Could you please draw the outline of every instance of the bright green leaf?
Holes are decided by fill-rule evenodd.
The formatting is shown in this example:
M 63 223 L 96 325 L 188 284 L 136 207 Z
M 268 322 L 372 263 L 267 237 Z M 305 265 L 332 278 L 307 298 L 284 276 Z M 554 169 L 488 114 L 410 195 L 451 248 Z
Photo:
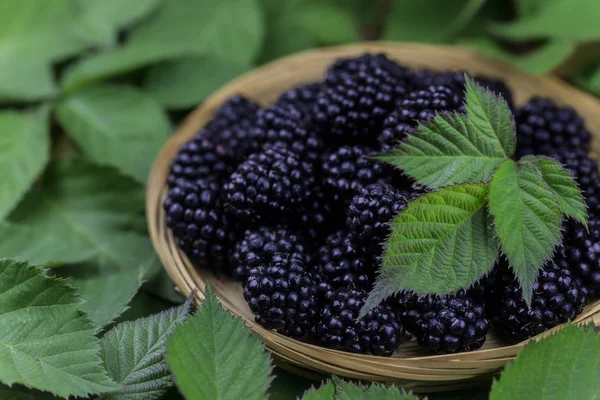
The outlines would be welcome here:
M 378 383 L 373 383 L 369 386 L 360 386 L 353 383 L 344 381 L 334 376 L 333 380 L 336 387 L 336 400 L 352 400 L 356 399 L 367 400 L 418 400 L 418 397 L 400 390 L 395 386 L 387 387 Z
M 296 17 L 304 30 L 319 42 L 326 44 L 335 44 L 346 43 L 358 40 L 358 34 L 357 27 L 347 4 L 321 0 L 317 2 L 302 2 L 295 10 Z
M 0 181 L 0 220 L 2 220 L 28 190 L 48 162 L 50 150 L 49 124 L 47 112 L 43 111 L 34 113 L 29 113 L 10 111 L 0 112 L 0 173 L 2 177 Z
M 303 396 L 302 400 L 335 400 L 335 393 L 336 389 L 334 385 L 331 381 L 327 381 L 321 385 L 318 389 L 312 388 L 306 391 Z
M 94 336 L 95 329 L 92 323 L 80 309 L 82 302 L 73 289 L 63 280 L 47 277 L 40 267 L 29 266 L 25 263 L 5 259 L 0 262 L 0 382 L 8 385 L 19 384 L 56 394 L 61 397 L 76 396 L 86 397 L 90 394 L 109 391 L 118 388 L 108 377 L 97 354 L 100 348 L 98 339 Z
M 175 43 L 179 46 L 183 46 L 200 55 L 210 55 L 223 60 L 230 60 L 240 65 L 249 65 L 259 51 L 264 34 L 263 20 L 258 0 L 247 0 L 243 1 L 231 0 L 179 0 L 167 2 L 159 11 L 142 22 L 131 32 L 131 44 L 156 44 L 171 45 Z
M 201 56 L 179 59 L 154 66 L 146 74 L 144 87 L 146 91 L 165 107 L 173 109 L 194 107 L 200 103 L 213 92 L 232 79 L 248 70 L 248 66 L 237 65 L 231 62 Z
M 527 156 L 520 159 L 520 163 L 529 165 L 538 170 L 544 180 L 553 191 L 562 212 L 566 215 L 575 218 L 583 224 L 587 226 L 587 207 L 581 191 L 572 175 L 556 160 L 548 157 L 540 156 Z
M 58 241 L 66 251 L 62 255 L 50 247 L 47 262 L 70 262 L 89 259 L 95 256 L 102 256 L 117 263 L 126 256 L 128 244 L 135 245 L 125 232 L 143 222 L 144 198 L 144 190 L 137 182 L 120 174 L 113 168 L 97 165 L 78 157 L 65 159 L 59 159 L 51 162 L 39 185 L 33 188 L 9 217 L 9 221 L 35 231 L 35 237 L 49 236 L 53 239 L 44 242 L 50 245 Z M 19 244 L 24 253 L 32 245 L 29 240 Z M 120 240 L 122 241 L 120 251 L 110 245 Z M 10 234 L 10 229 L 0 229 L 0 233 Z M 18 251 L 18 243 L 13 243 L 12 251 Z M 37 252 L 39 258 L 45 256 L 41 248 Z M 0 235 L 0 243 L 6 239 Z M 42 245 L 36 242 L 35 247 Z
M 466 184 L 444 188 L 437 192 L 428 193 L 414 201 L 391 222 L 392 232 L 386 244 L 381 271 L 361 313 L 365 313 L 393 294 L 405 290 L 412 291 L 418 294 L 446 294 L 471 285 L 491 270 L 498 256 L 498 248 L 486 209 L 488 189 L 486 184 Z
M 387 154 L 376 156 L 375 158 L 400 167 L 407 174 L 416 179 L 419 183 L 435 188 L 461 183 L 485 182 L 489 180 L 500 163 L 512 156 L 515 147 L 514 122 L 508 105 L 490 92 L 473 83 L 472 79 L 467 79 L 466 100 L 467 115 L 458 114 L 436 115 L 433 120 L 419 125 L 416 132 L 412 133 L 398 148 Z
M 91 158 L 101 163 L 112 165 L 141 182 L 145 183 L 151 166 L 157 154 L 170 134 L 170 125 L 167 114 L 154 99 L 132 87 L 126 86 L 104 85 L 71 95 L 58 105 L 56 112 L 57 119 L 64 129 Z
M 221 307 L 209 287 L 204 302 L 198 312 L 183 325 L 176 328 L 167 342 L 167 362 L 175 376 L 176 384 L 187 400 L 239 399 L 252 400 L 263 400 L 270 382 L 271 361 L 260 339 L 251 333 L 239 318 L 235 318 Z
M 524 18 L 518 19 L 513 22 L 494 25 L 491 29 L 492 33 L 508 39 L 530 39 L 553 38 L 578 41 L 591 41 L 600 39 L 600 26 L 597 21 L 600 14 L 600 3 L 596 0 L 554 0 L 545 4 L 533 15 Z
M 106 334 L 101 341 L 101 356 L 108 373 L 114 381 L 124 385 L 122 389 L 103 395 L 103 400 L 151 400 L 158 399 L 173 382 L 172 377 L 164 357 L 167 339 L 172 333 L 176 326 L 181 325 L 188 315 L 191 300 L 182 305 L 172 308 L 159 314 L 118 325 Z
M 539 342 L 532 341 L 520 352 L 514 361 L 508 363 L 499 380 L 495 381 L 493 385 L 490 400 L 526 399 L 532 400 L 585 399 L 599 399 L 600 393 L 600 335 L 591 328 L 576 327 L 569 324 L 556 334 Z
M 532 286 L 538 275 L 538 271 L 543 264 L 552 254 L 561 237 L 561 229 L 562 215 L 556 198 L 548 185 L 536 171 L 524 165 L 519 165 L 511 160 L 507 160 L 500 167 L 494 176 L 490 184 L 489 199 L 489 210 L 493 217 L 495 226 L 495 232 L 523 289 L 525 300 L 529 302 L 532 295 Z

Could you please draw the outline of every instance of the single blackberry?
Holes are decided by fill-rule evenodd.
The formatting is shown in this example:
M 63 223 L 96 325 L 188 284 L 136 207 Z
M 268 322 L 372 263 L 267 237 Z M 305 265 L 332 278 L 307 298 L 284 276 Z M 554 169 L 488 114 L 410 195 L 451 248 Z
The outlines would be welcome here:
M 343 146 L 337 149 L 324 153 L 322 157 L 322 165 L 323 185 L 325 190 L 328 191 L 335 201 L 340 201 L 348 199 L 352 197 L 361 189 L 373 183 L 386 180 L 389 176 L 388 171 L 382 163 L 368 158 L 370 154 L 374 153 L 374 149 L 364 146 L 357 145 L 353 146 Z
M 202 131 L 185 144 L 181 146 L 171 166 L 167 181 L 170 186 L 175 185 L 177 180 L 182 179 L 190 181 L 194 181 L 198 179 L 203 179 L 220 180 L 230 175 L 233 171 L 233 161 L 231 155 L 222 147 L 215 145 L 214 141 L 209 139 L 205 135 L 206 131 Z
M 588 230 L 581 223 L 574 221 L 569 221 L 563 242 L 563 247 L 558 256 L 558 263 L 570 266 L 575 276 L 580 279 L 588 298 L 593 297 L 597 297 L 600 293 L 600 218 L 596 217 L 591 217 L 588 222 Z
M 368 290 L 371 289 L 375 274 L 375 268 L 373 264 L 373 258 L 369 252 L 357 242 L 355 237 L 344 231 L 337 231 L 325 237 L 324 244 L 319 247 L 314 257 L 315 270 L 325 278 L 333 288 L 348 287 L 355 287 Z
M 520 155 L 538 154 L 550 155 L 559 149 L 580 149 L 587 153 L 589 149 L 591 136 L 582 119 L 571 106 L 560 107 L 551 100 L 546 98 L 535 97 L 515 112 L 515 116 L 518 150 Z
M 234 95 L 226 101 L 215 112 L 212 120 L 206 125 L 206 130 L 217 135 L 224 130 L 240 123 L 241 121 L 252 120 L 259 108 L 259 105 L 255 102 L 241 95 Z
M 239 219 L 241 223 L 262 220 L 274 219 L 279 222 L 287 217 L 291 217 L 296 207 L 304 203 L 312 194 L 315 180 L 311 165 L 298 159 L 296 155 L 285 147 L 279 145 L 270 147 L 260 153 L 250 155 L 247 160 L 240 164 L 224 186 L 225 208 L 229 214 Z
M 351 200 L 347 209 L 347 213 L 346 224 L 350 232 L 356 236 L 358 240 L 369 243 L 369 248 L 381 244 L 386 239 L 390 232 L 389 222 L 399 213 L 407 207 L 409 200 L 408 193 L 399 191 L 394 188 L 390 185 L 382 183 L 375 183 L 364 188 Z
M 412 86 L 413 74 L 411 70 L 398 64 L 382 53 L 375 54 L 371 53 L 366 53 L 358 57 L 344 58 L 336 60 L 327 70 L 324 83 L 329 86 L 337 84 L 346 79 L 351 79 L 356 77 L 362 72 L 372 75 L 383 75 L 387 76 L 387 82 L 393 85 L 394 91 L 396 96 L 403 96 L 406 92 L 406 88 Z
M 194 183 L 180 179 L 169 191 L 163 205 L 166 212 L 166 224 L 172 230 L 173 234 L 178 241 L 179 246 L 193 262 L 206 263 L 214 268 L 222 267 L 226 261 L 226 255 L 233 243 L 234 239 L 233 229 L 224 214 L 219 194 L 219 184 L 214 181 L 198 181 Z
M 382 132 L 378 136 L 379 147 L 381 151 L 387 152 L 399 146 L 401 141 L 405 139 L 412 130 L 413 132 L 414 128 L 412 123 L 402 120 L 397 112 L 393 112 L 385 119 Z
M 398 120 L 400 124 L 410 124 L 415 127 L 418 122 L 424 122 L 433 118 L 436 113 L 440 113 L 458 111 L 462 110 L 461 98 L 462 94 L 447 86 L 429 86 L 428 88 L 414 91 L 410 93 L 406 98 L 399 102 L 397 108 Z M 400 128 L 394 128 L 395 131 Z
M 250 155 L 262 151 L 261 145 L 254 139 L 252 133 L 255 127 L 255 121 L 243 120 L 238 123 L 224 128 L 211 136 L 212 139 L 220 150 L 229 155 L 236 166 Z
M 392 299 L 398 307 L 400 317 L 408 331 L 415 335 L 419 344 L 434 353 L 452 353 L 476 350 L 480 348 L 485 342 L 490 323 L 485 314 L 485 308 L 483 302 L 470 297 L 465 291 L 461 290 L 453 294 L 443 296 L 429 295 L 420 297 L 414 294 L 401 294 Z
M 301 255 L 306 258 L 305 246 L 303 237 L 282 226 L 270 227 L 264 226 L 257 229 L 250 229 L 246 230 L 242 238 L 237 242 L 233 248 L 230 262 L 233 269 L 234 277 L 242 282 L 245 279 L 249 271 L 253 268 L 266 265 L 273 257 L 276 253 L 288 254 L 293 253 Z
M 257 119 L 256 124 L 252 132 L 252 137 L 254 142 L 264 146 L 268 145 L 281 144 L 285 145 L 290 150 L 297 154 L 300 159 L 312 162 L 317 161 L 319 156 L 322 151 L 322 141 L 313 133 L 304 128 L 306 118 L 305 113 L 299 108 L 292 104 L 285 104 L 275 103 L 265 109 L 260 110 L 257 114 Z
M 492 322 L 503 330 L 509 338 L 516 341 L 523 340 L 541 333 L 557 325 L 573 319 L 581 313 L 586 303 L 586 297 L 581 282 L 573 275 L 569 261 L 564 260 L 550 261 L 540 270 L 538 278 L 533 285 L 533 295 L 530 309 L 525 303 L 520 285 L 506 261 L 503 260 L 496 268 L 497 276 L 497 294 L 495 299 L 489 299 L 493 302 L 497 302 L 494 306 L 498 312 Z
M 343 288 L 331 292 L 325 302 L 317 323 L 314 335 L 321 346 L 350 352 L 380 356 L 391 356 L 402 342 L 405 336 L 405 330 L 390 306 L 383 303 L 367 313 L 363 318 L 358 319 L 359 312 L 366 300 L 367 292 L 350 288 Z
M 277 101 L 277 104 L 282 105 L 290 105 L 294 106 L 306 114 L 311 110 L 321 90 L 321 82 L 314 82 L 316 83 L 311 83 L 294 87 L 281 95 Z
M 293 254 L 276 254 L 268 264 L 251 269 L 244 285 L 244 296 L 255 316 L 255 321 L 267 329 L 275 329 L 280 333 L 290 337 L 301 338 L 314 329 L 317 316 L 317 293 L 316 284 L 311 274 L 305 270 L 303 257 Z

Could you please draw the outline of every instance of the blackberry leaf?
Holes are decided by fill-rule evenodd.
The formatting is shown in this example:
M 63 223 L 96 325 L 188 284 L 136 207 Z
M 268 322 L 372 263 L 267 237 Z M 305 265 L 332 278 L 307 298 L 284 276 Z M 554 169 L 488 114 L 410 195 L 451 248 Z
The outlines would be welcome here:
M 519 398 L 524 398 L 532 400 L 541 399 L 590 399 L 597 398 L 600 391 L 600 358 L 596 356 L 600 351 L 600 335 L 591 328 L 577 327 L 570 324 L 554 335 L 538 342 L 532 341 L 521 351 L 515 360 L 507 365 L 499 380 L 494 382 L 489 400 L 501 400 Z
M 405 393 L 404 390 L 399 389 L 395 386 L 387 387 L 378 383 L 373 383 L 369 386 L 360 386 L 354 383 L 344 381 L 334 376 L 333 380 L 336 387 L 336 399 L 341 400 L 361 399 L 364 400 L 380 400 L 384 399 L 395 400 L 416 400 L 419 398 L 411 393 Z
M 317 390 L 313 387 L 305 392 L 301 400 L 335 400 L 335 387 L 331 381 L 324 382 Z
M 575 218 L 583 224 L 587 226 L 587 208 L 580 189 L 571 173 L 565 169 L 562 164 L 554 159 L 542 156 L 528 156 L 521 158 L 520 163 L 529 165 L 536 169 L 544 180 L 553 191 L 562 212 L 567 216 Z
M 490 180 L 497 167 L 506 159 L 511 157 L 515 150 L 515 137 L 514 122 L 509 108 L 505 101 L 497 97 L 491 92 L 475 84 L 471 79 L 467 77 L 466 102 L 466 115 L 456 113 L 443 115 L 436 115 L 432 121 L 420 124 L 415 132 L 409 135 L 406 141 L 390 153 L 374 157 L 379 160 L 384 161 L 401 168 L 420 183 L 435 188 L 462 183 L 486 182 Z
M 515 273 L 523 289 L 523 293 L 528 306 L 532 296 L 532 286 L 542 265 L 552 254 L 561 237 L 561 228 L 562 216 L 558 202 L 551 188 L 536 171 L 525 165 L 516 163 L 511 160 L 507 160 L 501 165 L 490 183 L 489 200 L 489 210 L 494 219 L 495 231 Z
M 382 300 L 395 293 L 405 290 L 412 291 L 418 294 L 446 294 L 471 285 L 492 268 L 498 256 L 497 243 L 492 230 L 492 225 L 486 209 L 488 189 L 486 184 L 465 184 L 442 189 L 437 192 L 429 193 L 410 203 L 407 209 L 400 213 L 392 223 L 392 233 L 387 243 L 383 258 L 383 265 L 374 287 L 361 311 L 361 316 L 373 308 Z

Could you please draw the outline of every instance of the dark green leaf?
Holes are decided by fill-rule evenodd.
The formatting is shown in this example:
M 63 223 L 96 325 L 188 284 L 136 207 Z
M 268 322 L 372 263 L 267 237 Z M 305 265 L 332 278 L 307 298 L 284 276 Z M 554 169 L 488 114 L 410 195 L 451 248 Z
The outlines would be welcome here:
M 324 383 L 317 389 L 313 387 L 305 392 L 301 400 L 335 400 L 335 395 L 336 389 L 334 385 L 330 380 Z

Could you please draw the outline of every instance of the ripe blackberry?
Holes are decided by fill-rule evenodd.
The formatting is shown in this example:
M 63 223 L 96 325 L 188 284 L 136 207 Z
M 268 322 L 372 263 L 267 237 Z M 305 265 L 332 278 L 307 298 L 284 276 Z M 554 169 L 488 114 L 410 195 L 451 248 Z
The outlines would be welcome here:
M 295 253 L 302 255 L 306 254 L 303 237 L 282 226 L 270 227 L 264 226 L 257 229 L 250 229 L 246 230 L 242 238 L 234 245 L 231 257 L 231 264 L 235 278 L 241 281 L 245 279 L 249 271 L 253 268 L 266 265 L 272 259 L 275 254 L 280 253 L 286 254 Z
M 551 100 L 546 98 L 535 97 L 522 107 L 516 110 L 515 115 L 518 148 L 520 155 L 537 154 L 550 155 L 559 149 L 580 149 L 588 153 L 591 136 L 585 127 L 584 122 L 574 109 L 568 106 L 560 107 Z
M 530 309 L 525 303 L 520 285 L 507 263 L 503 261 L 496 267 L 497 277 L 497 295 L 494 300 L 497 313 L 493 321 L 497 325 L 513 340 L 517 341 L 526 339 L 541 333 L 559 324 L 573 319 L 581 313 L 586 303 L 586 297 L 581 282 L 573 275 L 569 261 L 561 260 L 548 262 L 540 271 L 538 278 L 533 286 L 533 295 Z
M 417 90 L 412 92 L 398 104 L 396 112 L 400 123 L 405 124 L 411 124 L 416 127 L 417 122 L 424 122 L 433 118 L 436 113 L 459 111 L 462 108 L 461 99 L 462 94 L 448 86 L 430 86 L 425 89 Z
M 274 329 L 287 336 L 301 338 L 313 329 L 317 318 L 317 295 L 316 284 L 311 274 L 306 271 L 303 258 L 293 254 L 276 254 L 268 264 L 251 269 L 244 285 L 244 296 L 255 316 L 256 322 L 268 329 Z
M 229 175 L 233 172 L 233 161 L 230 154 L 222 147 L 215 145 L 214 141 L 207 138 L 204 131 L 202 131 L 185 144 L 181 146 L 171 166 L 167 181 L 170 186 L 175 185 L 177 180 L 181 179 L 192 181 L 199 179 L 221 180 Z
M 411 70 L 398 64 L 382 53 L 376 54 L 366 53 L 358 57 L 344 58 L 336 60 L 332 66 L 327 70 L 325 80 L 325 85 L 334 85 L 348 78 L 353 79 L 362 72 L 366 72 L 370 75 L 386 75 L 388 83 L 394 83 L 394 90 L 397 96 L 405 94 L 406 90 L 412 83 L 413 75 Z
M 316 83 L 311 83 L 294 87 L 281 95 L 277 101 L 277 104 L 282 105 L 290 105 L 294 106 L 305 113 L 309 112 L 316 101 L 317 97 L 321 90 L 321 82 L 314 82 Z
M 234 95 L 226 101 L 215 112 L 212 120 L 206 125 L 206 130 L 217 135 L 224 130 L 240 123 L 240 122 L 253 119 L 260 106 L 255 102 L 241 95 Z
M 351 200 L 347 209 L 346 225 L 351 233 L 356 236 L 358 240 L 367 242 L 371 248 L 382 243 L 390 233 L 389 224 L 392 219 L 401 211 L 407 207 L 409 200 L 408 194 L 397 190 L 390 185 L 382 183 L 375 183 L 364 188 Z
M 311 162 L 317 161 L 319 156 L 322 151 L 322 142 L 315 134 L 305 129 L 306 112 L 292 104 L 285 104 L 275 103 L 265 109 L 260 110 L 257 114 L 257 119 L 256 124 L 252 132 L 252 136 L 254 142 L 264 146 L 281 144 L 287 146 L 287 148 L 297 154 L 300 159 L 307 160 Z
M 215 268 L 222 267 L 226 260 L 226 255 L 233 243 L 234 237 L 232 228 L 224 214 L 219 194 L 219 184 L 214 181 L 198 181 L 193 183 L 180 179 L 169 191 L 163 205 L 166 212 L 166 223 L 178 241 L 180 247 L 193 262 L 206 263 Z
M 370 290 L 372 285 L 375 273 L 372 256 L 357 242 L 355 237 L 344 231 L 337 231 L 325 237 L 324 244 L 319 247 L 314 258 L 315 270 L 325 278 L 333 288 L 348 287 L 355 287 Z
M 405 330 L 392 309 L 389 305 L 382 303 L 362 318 L 358 319 L 359 312 L 367 297 L 366 291 L 349 288 L 342 288 L 330 293 L 324 304 L 315 329 L 314 334 L 321 346 L 350 352 L 382 356 L 391 356 L 405 338 Z
M 310 199 L 306 201 L 300 210 L 297 217 L 293 222 L 297 228 L 306 232 L 306 237 L 314 238 L 312 240 L 320 240 L 326 232 L 330 232 L 343 227 L 345 223 L 345 216 L 342 208 L 336 207 L 329 201 L 321 187 L 318 186 L 314 188 L 313 194 Z
M 465 291 L 461 290 L 453 294 L 443 296 L 431 295 L 420 297 L 413 294 L 402 294 L 393 298 L 397 305 L 400 313 L 400 317 L 409 332 L 416 336 L 418 343 L 432 352 L 439 353 L 452 353 L 476 350 L 484 344 L 490 323 L 485 314 L 484 303 L 469 296 Z
M 369 147 L 358 145 L 352 146 L 343 146 L 337 149 L 324 153 L 322 157 L 322 165 L 323 185 L 325 190 L 328 191 L 335 201 L 340 201 L 351 198 L 361 189 L 373 183 L 386 180 L 390 176 L 385 172 L 389 172 L 382 163 L 368 158 L 370 154 L 375 153 L 373 149 Z
M 306 162 L 299 160 L 295 154 L 283 146 L 272 146 L 259 153 L 250 155 L 247 160 L 239 165 L 224 187 L 225 206 L 228 213 L 243 222 L 275 219 L 280 222 L 285 218 L 291 216 L 296 207 L 305 202 L 312 194 L 315 179 L 311 165 Z
M 597 217 L 591 217 L 588 222 L 588 230 L 580 223 L 573 221 L 569 222 L 563 241 L 563 248 L 558 257 L 561 265 L 565 264 L 569 265 L 575 276 L 580 279 L 588 298 L 591 297 L 597 297 L 600 293 L 600 219 Z
M 401 141 L 405 139 L 407 136 L 414 128 L 413 124 L 405 121 L 401 119 L 398 113 L 393 112 L 385 119 L 382 132 L 379 134 L 378 139 L 380 150 L 386 152 L 398 147 Z

